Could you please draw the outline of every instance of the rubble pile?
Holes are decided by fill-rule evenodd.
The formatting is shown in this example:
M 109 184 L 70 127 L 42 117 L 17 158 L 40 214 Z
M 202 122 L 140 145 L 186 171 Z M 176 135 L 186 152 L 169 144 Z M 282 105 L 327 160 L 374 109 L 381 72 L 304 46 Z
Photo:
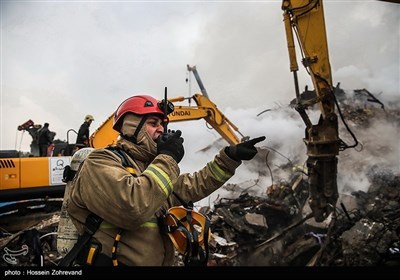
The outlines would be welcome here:
M 214 241 L 211 245 L 211 265 L 228 265 L 293 266 L 357 266 L 400 265 L 400 176 L 380 170 L 374 170 L 371 175 L 374 183 L 367 193 L 361 191 L 353 193 L 352 202 L 358 206 L 350 211 L 344 206 L 343 199 L 339 199 L 336 211 L 333 215 L 329 224 L 316 226 L 311 223 L 297 223 L 304 220 L 304 213 L 300 208 L 303 201 L 293 204 L 294 198 L 293 194 L 281 201 L 272 198 L 252 197 L 247 194 L 242 195 L 236 199 L 221 199 L 215 206 L 215 210 L 208 214 L 211 218 Z
M 269 188 L 269 194 L 265 197 L 252 196 L 245 192 L 235 199 L 231 199 L 221 198 L 214 206 L 214 210 L 207 213 L 211 220 L 213 236 L 214 242 L 211 243 L 212 261 L 213 265 L 254 265 L 254 263 L 246 263 L 254 252 L 255 247 L 275 234 L 282 231 L 292 223 L 302 218 L 301 209 L 305 201 L 306 196 L 300 197 L 297 193 L 293 192 L 289 184 L 282 182 Z M 276 265 L 277 260 L 270 259 L 268 265 Z M 274 252 L 270 257 L 279 256 Z M 285 237 L 290 239 L 292 232 Z
M 25 228 L 21 228 L 21 225 L 25 225 L 30 222 L 25 221 L 21 222 L 21 216 L 15 215 L 11 215 L 10 219 L 14 220 L 13 229 L 18 231 L 12 233 L 5 229 L 2 223 L 0 245 L 1 253 L 0 266 L 6 267 L 13 266 L 41 267 L 44 266 L 55 266 L 61 258 L 57 251 L 57 237 L 56 235 L 60 216 L 59 215 L 59 211 L 39 215 L 35 214 L 30 216 L 33 221 L 40 217 L 41 221 Z

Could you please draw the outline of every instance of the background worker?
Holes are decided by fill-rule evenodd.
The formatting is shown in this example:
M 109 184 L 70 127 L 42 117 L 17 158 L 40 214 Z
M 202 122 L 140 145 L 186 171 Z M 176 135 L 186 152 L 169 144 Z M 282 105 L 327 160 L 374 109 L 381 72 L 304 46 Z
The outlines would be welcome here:
M 153 266 L 172 265 L 174 261 L 174 246 L 169 234 L 163 231 L 163 211 L 173 206 L 181 205 L 183 201 L 196 202 L 206 197 L 219 188 L 234 175 L 236 169 L 243 160 L 250 160 L 257 154 L 256 143 L 265 140 L 264 136 L 222 149 L 217 155 L 200 170 L 191 174 L 187 173 L 181 174 L 178 164 L 184 156 L 183 136 L 179 130 L 168 133 L 163 128 L 163 103 L 148 95 L 137 95 L 124 100 L 115 112 L 113 129 L 119 132 L 120 136 L 113 150 L 105 148 L 92 151 L 83 163 L 71 185 L 71 194 L 67 208 L 69 215 L 82 236 L 84 229 L 85 221 L 90 213 L 94 213 L 103 221 L 91 240 L 90 252 L 82 250 L 79 258 L 84 263 L 90 259 L 91 265 L 102 265 Z M 129 172 L 123 165 L 124 157 L 132 168 Z M 89 258 L 97 253 L 96 258 Z
M 55 133 L 52 133 L 49 129 L 49 123 L 46 122 L 42 128 L 40 129 L 38 138 L 39 152 L 39 156 L 42 157 L 46 157 L 48 154 L 48 149 L 49 145 L 53 143 L 53 140 Z
M 77 137 L 76 142 L 76 146 L 81 148 L 84 147 L 88 147 L 89 145 L 89 137 L 90 133 L 89 128 L 91 124 L 94 120 L 94 117 L 91 115 L 86 115 L 84 119 L 84 123 L 80 126 Z

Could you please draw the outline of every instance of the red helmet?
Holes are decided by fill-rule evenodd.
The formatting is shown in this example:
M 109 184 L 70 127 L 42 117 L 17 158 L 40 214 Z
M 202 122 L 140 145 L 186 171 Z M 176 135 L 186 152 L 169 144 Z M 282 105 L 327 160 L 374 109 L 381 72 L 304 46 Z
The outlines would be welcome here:
M 128 112 L 133 113 L 138 115 L 155 114 L 159 114 L 163 119 L 163 111 L 159 107 L 159 101 L 152 97 L 147 95 L 136 95 L 138 96 L 133 96 L 129 98 L 122 102 L 116 111 L 114 115 L 114 120 L 113 129 L 120 132 L 122 125 L 123 116 Z

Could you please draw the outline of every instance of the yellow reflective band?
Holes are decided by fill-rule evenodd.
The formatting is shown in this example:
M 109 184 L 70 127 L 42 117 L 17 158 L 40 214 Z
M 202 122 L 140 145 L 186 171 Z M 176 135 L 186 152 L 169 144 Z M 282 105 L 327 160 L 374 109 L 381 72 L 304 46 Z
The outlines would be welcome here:
M 157 218 L 153 217 L 152 219 L 146 222 L 141 225 L 140 226 L 140 227 L 144 227 L 153 228 L 158 227 L 158 223 Z
M 108 229 L 117 228 L 115 225 L 108 223 L 104 221 L 103 221 L 100 226 L 101 229 Z
M 155 218 L 154 221 L 149 221 L 144 223 L 139 227 L 147 227 L 151 228 L 158 227 L 158 224 Z M 100 227 L 102 229 L 108 229 L 117 228 L 116 226 L 105 222 L 103 222 Z M 119 241 L 120 237 L 120 235 L 115 238 Z
M 93 258 L 97 248 L 91 247 L 88 254 L 87 260 L 87 264 L 91 265 L 93 262 Z
M 146 222 L 143 224 L 139 226 L 141 227 L 145 227 L 154 228 L 158 227 L 158 224 L 153 222 Z
M 208 162 L 207 165 L 211 172 L 214 178 L 218 181 L 223 183 L 227 181 L 232 175 L 223 171 L 214 161 L 210 161 L 212 162 Z
M 121 235 L 119 234 L 117 234 L 115 238 L 116 241 L 120 241 Z
M 151 164 L 147 168 L 143 173 L 147 173 L 156 181 L 159 186 L 164 192 L 167 198 L 170 194 L 171 193 L 173 188 L 172 183 L 168 175 L 161 169 L 156 166 Z
M 141 225 L 139 226 L 141 227 L 154 228 L 158 227 L 158 223 L 156 222 L 146 222 Z

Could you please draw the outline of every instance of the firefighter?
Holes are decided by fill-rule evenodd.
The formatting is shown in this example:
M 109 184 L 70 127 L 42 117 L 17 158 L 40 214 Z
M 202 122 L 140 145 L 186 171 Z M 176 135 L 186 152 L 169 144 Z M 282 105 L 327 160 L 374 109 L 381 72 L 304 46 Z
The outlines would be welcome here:
M 95 232 L 90 241 L 79 254 L 78 260 L 82 264 L 98 266 L 161 266 L 172 265 L 174 261 L 174 241 L 172 235 L 166 232 L 162 223 L 166 210 L 181 205 L 186 202 L 196 202 L 206 197 L 219 188 L 232 177 L 243 160 L 250 160 L 257 154 L 256 143 L 265 140 L 264 136 L 224 148 L 200 170 L 191 174 L 180 174 L 179 163 L 184 155 L 183 137 L 181 131 L 164 131 L 163 123 L 165 106 L 174 109 L 172 103 L 166 104 L 148 95 L 135 95 L 122 102 L 115 112 L 114 116 L 113 129 L 121 133 L 115 146 L 93 150 L 82 164 L 71 185 L 71 196 L 67 207 L 68 213 L 81 235 L 85 235 L 85 229 L 92 227 L 88 232 Z M 88 217 L 94 214 L 95 219 L 88 223 Z M 94 221 L 101 221 L 100 225 L 93 228 Z M 196 219 L 200 216 L 192 215 Z
M 89 147 L 89 137 L 90 131 L 89 129 L 91 124 L 94 120 L 94 117 L 91 115 L 86 115 L 83 123 L 80 127 L 78 131 L 76 142 L 76 147 L 82 148 L 83 147 Z

